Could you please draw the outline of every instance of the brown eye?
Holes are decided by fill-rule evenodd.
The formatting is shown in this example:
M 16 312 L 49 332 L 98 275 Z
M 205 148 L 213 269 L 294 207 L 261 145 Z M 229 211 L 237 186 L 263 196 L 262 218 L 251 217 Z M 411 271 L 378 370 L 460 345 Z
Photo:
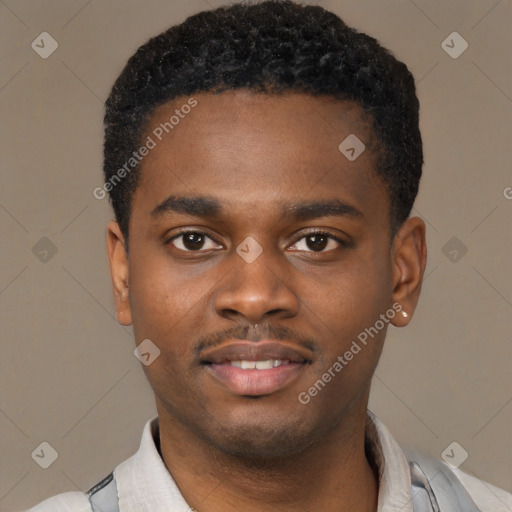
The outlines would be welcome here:
M 345 246 L 346 244 L 341 240 L 328 233 L 320 232 L 313 232 L 302 237 L 291 246 L 292 250 L 300 252 L 327 252 L 336 248 Z
M 183 245 L 189 250 L 200 250 L 204 244 L 204 236 L 200 234 L 196 233 L 189 233 L 184 235 L 183 236 Z
M 306 237 L 306 244 L 311 250 L 316 251 L 322 251 L 327 246 L 329 239 L 327 236 L 320 234 L 313 234 L 315 235 L 310 235 Z
M 219 247 L 210 237 L 203 233 L 192 231 L 184 232 L 172 238 L 169 242 L 177 248 L 177 249 L 189 252 L 196 252 L 202 250 L 208 250 Z

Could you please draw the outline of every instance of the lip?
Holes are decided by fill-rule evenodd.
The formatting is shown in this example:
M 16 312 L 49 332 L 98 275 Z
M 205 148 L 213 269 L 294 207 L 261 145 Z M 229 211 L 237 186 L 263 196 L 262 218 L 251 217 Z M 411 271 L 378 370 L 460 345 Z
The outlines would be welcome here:
M 311 350 L 288 341 L 278 341 L 264 340 L 256 342 L 245 340 L 231 340 L 224 343 L 219 346 L 204 350 L 199 355 L 201 363 L 210 363 L 221 364 L 227 362 L 240 360 L 257 361 L 272 359 L 288 360 L 294 363 L 302 363 L 311 361 L 313 357 Z
M 200 359 L 206 373 L 234 393 L 241 396 L 259 396 L 268 395 L 276 392 L 288 385 L 300 375 L 308 363 L 312 362 L 313 354 L 309 349 L 287 341 L 276 342 L 268 340 L 257 342 L 244 340 L 240 341 L 231 340 L 219 346 L 202 351 L 200 355 Z M 274 368 L 261 370 L 255 369 L 242 369 L 231 365 L 231 361 L 245 360 L 250 361 L 261 361 L 270 359 L 288 361 L 288 363 Z

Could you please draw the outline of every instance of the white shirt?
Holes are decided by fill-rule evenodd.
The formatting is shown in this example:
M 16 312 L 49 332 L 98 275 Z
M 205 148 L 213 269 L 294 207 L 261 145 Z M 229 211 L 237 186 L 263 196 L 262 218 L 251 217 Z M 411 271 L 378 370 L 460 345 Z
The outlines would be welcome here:
M 182 496 L 174 480 L 164 464 L 155 444 L 158 439 L 158 416 L 146 422 L 138 451 L 131 457 L 117 466 L 114 471 L 118 492 L 120 512 L 191 512 L 192 510 Z M 375 429 L 366 433 L 372 444 L 377 457 L 376 463 L 380 474 L 377 512 L 413 512 L 410 474 L 407 459 L 388 429 L 377 417 L 370 413 Z M 453 471 L 482 512 L 512 512 L 512 494 L 455 469 Z M 92 512 L 85 492 L 67 492 L 48 499 L 26 512 Z

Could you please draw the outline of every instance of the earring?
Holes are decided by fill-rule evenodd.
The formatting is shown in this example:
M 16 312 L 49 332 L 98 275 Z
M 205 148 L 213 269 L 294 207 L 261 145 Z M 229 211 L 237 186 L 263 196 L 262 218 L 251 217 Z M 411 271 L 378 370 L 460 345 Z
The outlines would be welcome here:
M 401 312 L 403 317 L 406 318 L 410 317 L 409 316 L 407 312 L 403 311 Z

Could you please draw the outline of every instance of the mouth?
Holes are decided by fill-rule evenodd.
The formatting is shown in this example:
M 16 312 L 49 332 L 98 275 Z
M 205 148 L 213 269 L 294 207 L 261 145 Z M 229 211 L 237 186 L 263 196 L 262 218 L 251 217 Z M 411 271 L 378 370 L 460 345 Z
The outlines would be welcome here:
M 312 352 L 308 349 L 290 342 L 274 342 L 266 340 L 260 342 L 244 341 L 229 341 L 217 347 L 203 351 L 200 355 L 201 364 L 207 373 L 211 377 L 219 384 L 233 393 L 242 396 L 262 396 L 271 394 L 289 385 L 298 378 L 308 365 L 312 362 L 313 356 Z

